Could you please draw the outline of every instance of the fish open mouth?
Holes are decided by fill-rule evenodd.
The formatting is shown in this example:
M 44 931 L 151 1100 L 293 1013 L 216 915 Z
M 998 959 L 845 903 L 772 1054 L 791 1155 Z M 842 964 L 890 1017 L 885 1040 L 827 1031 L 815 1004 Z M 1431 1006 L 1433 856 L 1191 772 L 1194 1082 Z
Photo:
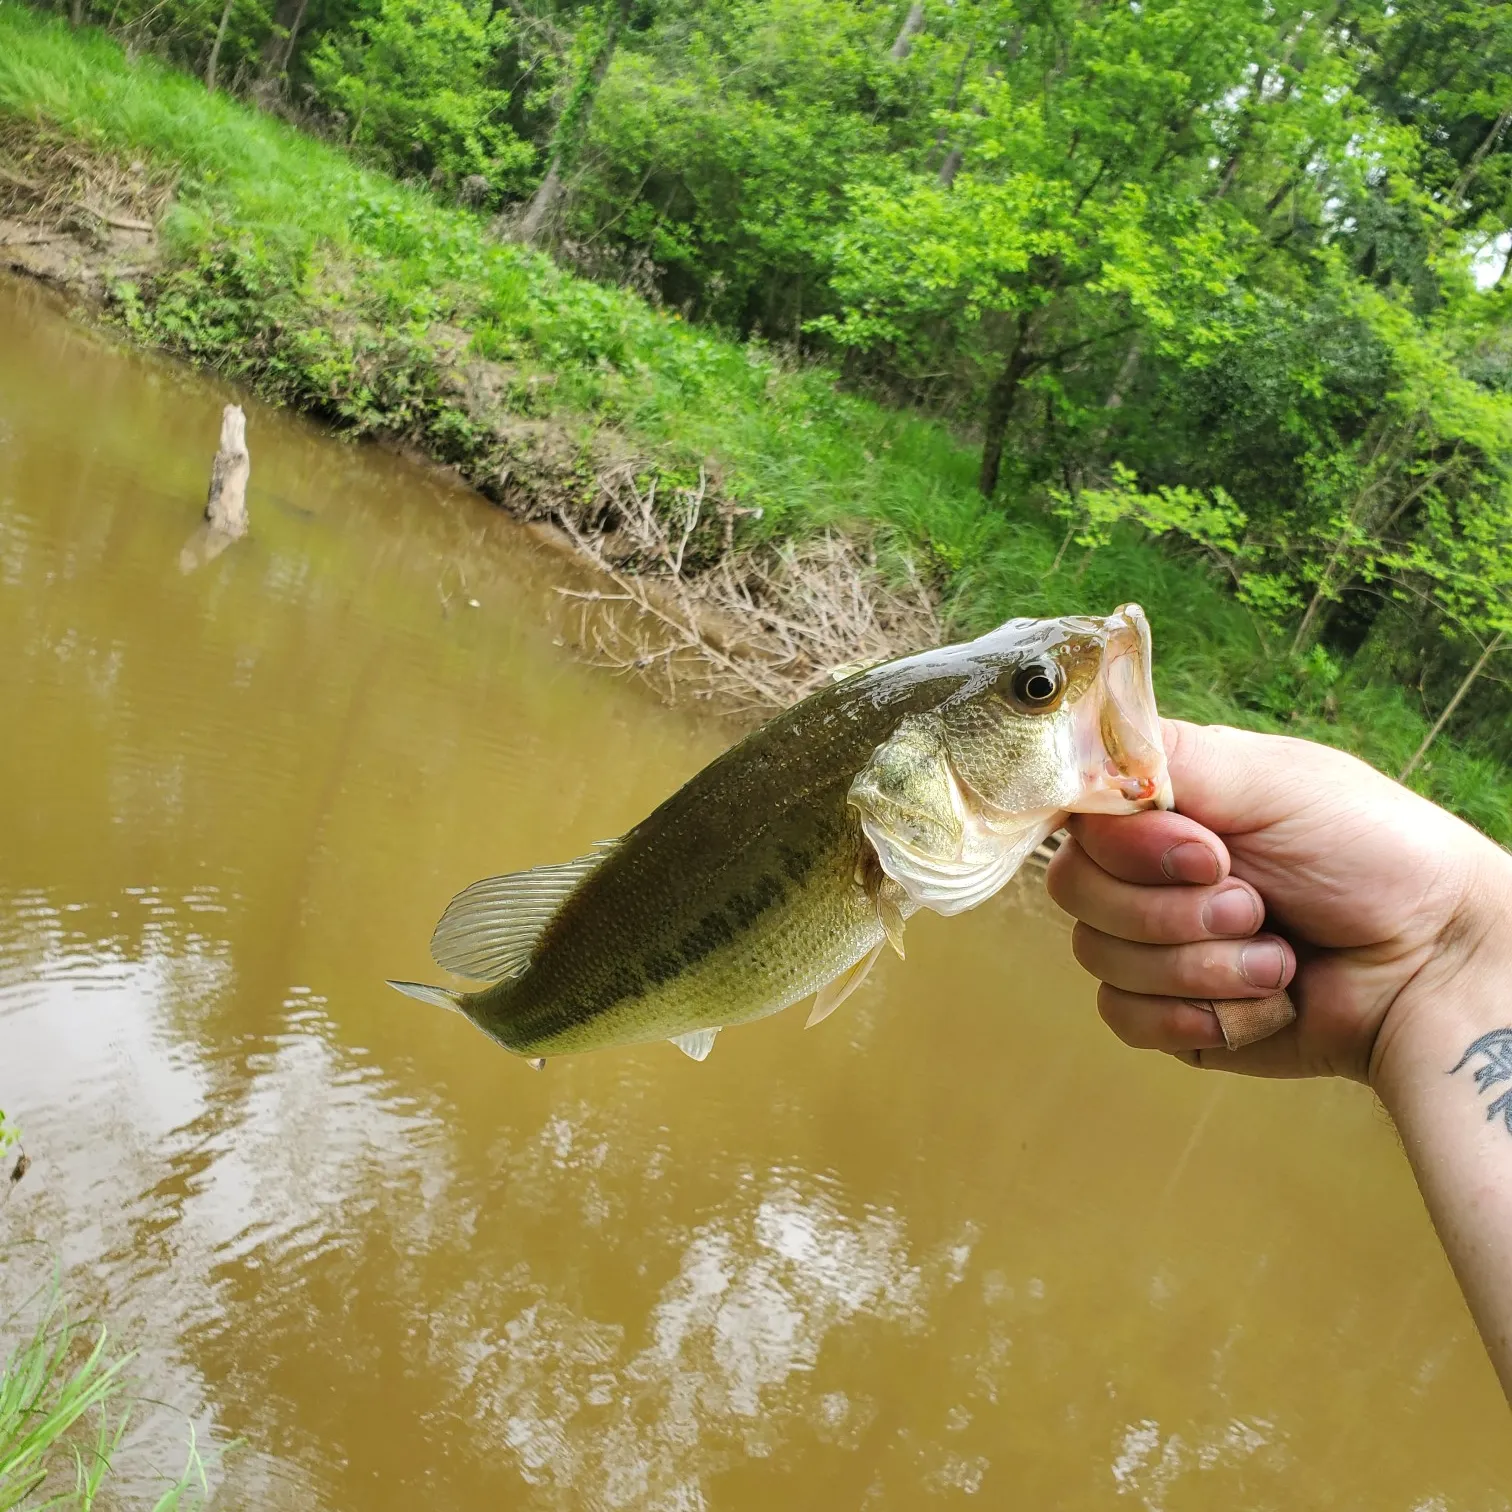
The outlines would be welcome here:
M 1102 697 L 1097 700 L 1100 772 L 1090 772 L 1084 811 L 1128 812 L 1132 808 L 1172 809 L 1173 798 L 1152 682 L 1152 646 L 1149 622 L 1139 605 L 1127 603 L 1104 621 L 1106 644 L 1100 675 Z

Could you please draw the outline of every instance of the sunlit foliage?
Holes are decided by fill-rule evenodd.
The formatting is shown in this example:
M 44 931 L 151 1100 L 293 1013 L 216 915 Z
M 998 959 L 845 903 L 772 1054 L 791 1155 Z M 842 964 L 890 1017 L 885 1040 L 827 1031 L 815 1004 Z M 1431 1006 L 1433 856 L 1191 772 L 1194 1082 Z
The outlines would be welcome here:
M 928 507 L 914 496 L 902 512 L 949 576 L 949 592 L 1000 604 L 1008 570 L 988 543 L 1018 529 L 1045 533 L 1057 572 L 1156 534 L 1185 571 L 1202 573 L 1254 629 L 1267 670 L 1231 692 L 1256 712 L 1336 722 L 1346 744 L 1349 688 L 1376 685 L 1495 759 L 1505 756 L 1512 611 L 1512 11 L 1498 0 L 679 0 L 67 0 L 72 20 L 110 25 L 204 76 L 216 49 L 219 79 L 394 175 L 487 216 L 492 240 L 534 242 L 604 284 L 623 283 L 684 320 L 830 370 L 811 381 L 940 418 L 971 448 L 983 513 L 955 504 L 964 459 L 952 445 Z M 492 294 L 476 340 L 501 360 L 593 363 L 619 374 L 708 361 L 615 301 L 563 281 L 556 308 Z M 809 483 L 792 463 L 776 515 L 795 525 Z M 1407 766 L 1417 738 L 1403 736 L 1381 760 Z

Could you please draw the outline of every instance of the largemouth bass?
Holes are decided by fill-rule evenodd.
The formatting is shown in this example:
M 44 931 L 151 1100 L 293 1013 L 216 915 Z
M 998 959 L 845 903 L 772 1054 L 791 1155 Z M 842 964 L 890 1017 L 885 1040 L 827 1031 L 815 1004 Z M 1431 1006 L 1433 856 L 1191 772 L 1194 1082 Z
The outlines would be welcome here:
M 431 953 L 442 968 L 488 985 L 470 993 L 402 981 L 390 984 L 421 1001 L 458 1008 L 507 1049 L 532 1060 L 612 1045 L 667 1039 L 701 1061 L 721 1028 L 766 1016 L 817 992 L 809 1023 L 820 1021 L 855 989 L 887 942 L 902 955 L 904 921 L 921 906 L 951 916 L 995 894 L 1069 812 L 1121 813 L 1171 805 L 1170 788 L 1150 677 L 1151 643 L 1147 619 L 1136 604 L 1104 618 L 1016 619 L 977 639 L 857 670 L 777 716 L 707 766 L 624 836 L 579 859 L 480 881 L 455 897 L 434 931 Z

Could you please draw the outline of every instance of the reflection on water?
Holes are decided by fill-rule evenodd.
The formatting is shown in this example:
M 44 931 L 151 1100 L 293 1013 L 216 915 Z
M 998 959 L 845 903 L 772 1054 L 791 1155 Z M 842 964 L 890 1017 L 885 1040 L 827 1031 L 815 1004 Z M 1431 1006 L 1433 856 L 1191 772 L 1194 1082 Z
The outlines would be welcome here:
M 398 999 L 381 978 L 427 974 L 427 932 L 451 892 L 482 874 L 577 854 L 640 817 L 728 738 L 576 663 L 558 643 L 557 563 L 480 501 L 390 454 L 338 445 L 304 424 L 250 405 L 253 537 L 180 571 L 225 393 L 172 367 L 113 350 L 23 287 L 0 284 L 0 1044 L 0 1104 L 23 1122 L 34 1168 L 0 1212 L 0 1289 L 22 1298 L 61 1254 L 71 1291 L 135 1348 L 148 1406 L 123 1468 L 143 1495 L 181 1465 L 186 1428 L 239 1447 L 218 1470 L 221 1506 L 268 1508 L 732 1509 L 949 1506 L 1187 1509 L 1323 1507 L 1478 1512 L 1512 1508 L 1506 1415 L 1387 1127 L 1356 1088 L 1242 1085 L 1122 1052 L 1097 1025 L 1058 918 L 1026 895 L 911 928 L 908 962 L 887 962 L 834 1019 L 807 1033 L 798 1012 L 730 1033 L 701 1067 L 663 1045 L 563 1060 L 535 1076 L 460 1019 Z
M 703 1506 L 710 1476 L 740 1459 L 780 1457 L 814 1428 L 829 1443 L 856 1446 L 877 1415 L 876 1397 L 833 1391 L 820 1398 L 816 1423 L 803 1378 L 813 1371 L 827 1338 L 862 1317 L 916 1330 L 927 1319 L 926 1270 L 911 1261 L 896 1214 L 865 1214 L 850 1220 L 823 1189 L 804 1194 L 799 1173 L 775 1173 L 758 1184 L 754 1175 L 739 1183 L 743 1195 L 686 1237 L 673 1275 L 659 1286 L 638 1345 L 621 1324 L 588 1318 L 556 1299 L 549 1284 L 522 1273 L 504 1326 L 492 1329 L 464 1309 L 467 1331 L 451 1341 L 456 1358 L 467 1363 L 461 1382 L 477 1429 L 514 1455 L 523 1480 L 560 1492 L 560 1505 Z M 545 1141 L 572 1140 L 571 1124 L 543 1129 Z

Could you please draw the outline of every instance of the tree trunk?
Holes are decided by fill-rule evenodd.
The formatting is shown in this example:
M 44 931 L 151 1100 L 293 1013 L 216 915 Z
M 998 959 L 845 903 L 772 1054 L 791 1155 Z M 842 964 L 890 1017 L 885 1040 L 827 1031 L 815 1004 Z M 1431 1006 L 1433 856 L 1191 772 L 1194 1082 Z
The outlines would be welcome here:
M 219 58 L 235 0 L 225 0 L 219 23 L 206 68 L 205 83 L 208 92 L 213 94 L 216 90 L 216 82 Z
M 963 160 L 963 149 L 958 145 L 949 148 L 938 172 L 939 187 L 950 188 Z M 975 43 L 971 42 L 965 49 L 955 77 L 948 108 L 953 114 L 957 109 L 967 73 L 975 50 Z M 945 146 L 946 130 L 943 126 L 936 134 L 935 144 L 937 148 Z
M 1435 721 L 1418 748 L 1401 771 L 1399 780 L 1405 782 L 1419 765 L 1486 665 L 1503 643 L 1506 631 L 1498 631 L 1496 635 L 1487 643 L 1478 659 L 1466 675 L 1449 702 Z
M 939 170 L 938 181 L 940 187 L 951 188 L 963 162 L 965 150 L 957 144 L 949 150 Z M 957 75 L 951 98 L 950 110 L 955 111 L 975 46 L 974 42 L 968 46 Z M 1005 61 L 1010 62 L 1016 60 L 1022 49 L 1024 26 L 1020 25 L 1010 35 L 1005 52 Z M 985 73 L 990 77 L 998 70 L 990 60 Z M 978 116 L 985 116 L 985 108 L 979 102 L 974 108 Z M 943 130 L 936 136 L 936 144 L 941 145 L 945 139 Z
M 73 28 L 79 28 L 83 23 L 85 12 L 85 0 L 70 0 L 70 18 Z
M 1512 105 L 1508 105 L 1499 115 L 1487 135 L 1480 143 L 1449 194 L 1449 208 L 1452 215 L 1457 209 L 1456 202 L 1466 194 L 1477 176 L 1487 156 L 1496 146 L 1512 120 Z
M 546 175 L 533 196 L 519 225 L 518 238 L 529 245 L 539 240 L 545 227 L 554 220 L 556 207 L 562 193 L 562 179 L 557 158 L 553 156 Z
M 1291 647 L 1292 655 L 1299 655 L 1306 651 L 1322 629 L 1325 606 L 1338 598 L 1341 588 L 1352 581 L 1354 566 L 1345 562 L 1351 553 L 1350 535 L 1370 491 L 1368 485 L 1362 488 L 1350 510 L 1346 525 L 1335 542 L 1324 564 L 1322 572 L 1295 633 Z M 1345 564 L 1341 582 L 1335 579 L 1341 564 Z
M 1115 410 L 1122 407 L 1127 389 L 1137 371 L 1141 358 L 1141 351 L 1138 338 L 1130 344 L 1102 407 L 1106 410 Z
M 309 0 L 281 0 L 274 17 L 273 27 L 261 50 L 264 80 L 272 80 L 281 77 L 287 70 L 293 55 L 297 37 L 308 7 Z
M 519 240 L 531 245 L 540 240 L 552 225 L 565 188 L 565 171 L 571 167 L 591 117 L 599 88 L 611 65 L 621 31 L 628 18 L 632 0 L 614 0 L 604 35 L 587 75 L 574 89 L 557 123 L 545 177 L 532 197 L 516 233 Z
M 900 62 L 906 59 L 912 48 L 914 36 L 923 29 L 925 18 L 925 6 L 921 3 L 913 3 L 910 8 L 891 49 L 890 56 L 893 62 Z
M 1225 165 L 1213 198 L 1220 201 L 1227 195 L 1237 176 L 1260 112 L 1267 105 L 1264 96 L 1271 70 L 1268 63 L 1262 69 L 1233 152 Z M 1279 74 L 1288 68 L 1297 46 L 1309 23 L 1306 19 L 1286 40 L 1275 68 Z M 1301 70 L 1287 79 L 1277 101 L 1283 105 L 1293 95 Z M 1321 29 L 1326 32 L 1332 28 L 1345 7 L 1342 0 L 1321 21 Z
M 248 528 L 246 492 L 250 474 L 250 459 L 245 437 L 246 423 L 244 411 L 237 405 L 229 404 L 224 407 L 219 447 L 214 459 L 204 518 L 214 530 L 233 539 L 244 537 Z
M 1022 380 L 1035 366 L 1035 359 L 1029 348 L 1030 324 L 1027 316 L 1021 316 L 1018 323 L 1018 333 L 1013 352 L 989 392 L 984 423 L 984 441 L 979 478 L 979 491 L 988 499 L 992 498 L 998 486 L 1006 430 Z
M 1324 565 L 1323 572 L 1295 633 L 1291 649 L 1294 655 L 1305 651 L 1315 637 L 1326 603 L 1336 597 L 1343 583 L 1348 583 L 1354 570 L 1352 566 L 1346 569 L 1341 583 L 1335 578 L 1336 571 L 1351 553 L 1350 536 L 1366 520 L 1369 507 L 1378 491 L 1382 454 L 1394 440 L 1392 424 L 1386 424 L 1376 442 L 1365 470 L 1365 479 L 1350 507 L 1345 524 Z M 1420 426 L 1416 421 L 1405 433 L 1406 446 L 1410 448 Z

